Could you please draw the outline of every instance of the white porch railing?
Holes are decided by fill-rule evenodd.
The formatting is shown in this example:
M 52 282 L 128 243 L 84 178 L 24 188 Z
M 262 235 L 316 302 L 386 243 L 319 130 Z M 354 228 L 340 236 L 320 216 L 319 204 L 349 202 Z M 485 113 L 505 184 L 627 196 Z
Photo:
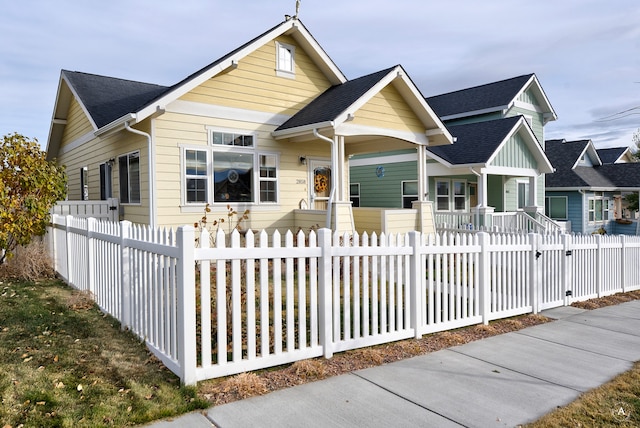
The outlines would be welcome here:
M 337 235 L 324 228 L 316 232 L 285 235 L 247 232 L 246 236 L 217 234 L 213 248 L 208 248 L 209 239 L 201 235 L 202 249 L 195 246 L 195 230 L 187 225 L 174 232 L 122 223 L 117 224 L 54 215 L 49 235 L 56 269 L 71 286 L 92 292 L 99 306 L 144 340 L 151 351 L 186 384 L 322 355 L 328 358 L 336 352 L 393 341 L 568 304 L 574 301 L 640 288 L 640 237 L 519 234 L 478 233 L 425 235 L 416 232 L 400 235 Z
M 547 233 L 558 233 L 562 231 L 561 226 L 556 223 L 551 219 L 542 214 L 537 213 L 535 218 L 523 211 L 515 212 L 497 212 L 480 214 L 465 212 L 440 212 L 435 214 L 436 224 L 436 228 L 441 231 L 472 230 L 481 231 L 479 230 L 507 233 L 527 233 L 531 232 L 544 234 Z

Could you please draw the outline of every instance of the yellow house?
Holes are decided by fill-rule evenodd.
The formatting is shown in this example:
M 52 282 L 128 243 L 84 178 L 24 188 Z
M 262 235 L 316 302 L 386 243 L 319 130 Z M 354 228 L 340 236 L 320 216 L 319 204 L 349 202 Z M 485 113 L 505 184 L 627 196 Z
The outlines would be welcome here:
M 419 176 L 427 177 L 425 147 L 452 143 L 452 137 L 400 65 L 349 81 L 298 19 L 290 18 L 170 87 L 62 70 L 47 146 L 48 157 L 67 166 L 70 200 L 118 198 L 121 219 L 156 226 L 175 226 L 197 222 L 209 203 L 209 220 L 225 218 L 229 206 L 241 213 L 251 211 L 244 228 L 278 230 L 331 226 L 334 230 L 393 232 L 417 228 L 424 231 L 432 229 L 431 211 L 424 188 L 412 211 L 370 210 L 355 214 L 350 202 L 348 158 L 354 154 L 382 152 L 394 149 L 414 148 L 422 162 L 418 162 Z

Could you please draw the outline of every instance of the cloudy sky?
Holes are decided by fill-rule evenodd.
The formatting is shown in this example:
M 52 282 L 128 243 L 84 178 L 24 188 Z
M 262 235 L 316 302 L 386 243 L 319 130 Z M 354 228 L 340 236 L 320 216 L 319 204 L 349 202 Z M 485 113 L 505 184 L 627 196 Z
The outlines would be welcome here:
M 640 127 L 640 2 L 636 0 L 558 0 L 554 1 L 472 0 L 301 0 L 300 19 L 347 77 L 354 78 L 401 63 L 426 97 L 530 73 L 536 73 L 559 119 L 547 126 L 545 138 L 591 138 L 598 148 L 632 145 L 632 133 Z M 295 11 L 295 0 L 114 0 L 95 2 L 76 0 L 27 0 L 4 2 L 0 8 L 0 136 L 16 131 L 46 144 L 61 68 L 165 85 L 171 85 L 275 25 Z

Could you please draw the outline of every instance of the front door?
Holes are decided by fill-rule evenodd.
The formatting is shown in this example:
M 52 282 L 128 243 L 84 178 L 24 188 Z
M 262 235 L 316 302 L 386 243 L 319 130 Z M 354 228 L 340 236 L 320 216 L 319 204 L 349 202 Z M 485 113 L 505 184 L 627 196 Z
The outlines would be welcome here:
M 316 210 L 326 210 L 328 206 L 331 188 L 331 164 L 330 160 L 317 160 L 309 160 L 309 187 L 311 204 L 310 208 Z

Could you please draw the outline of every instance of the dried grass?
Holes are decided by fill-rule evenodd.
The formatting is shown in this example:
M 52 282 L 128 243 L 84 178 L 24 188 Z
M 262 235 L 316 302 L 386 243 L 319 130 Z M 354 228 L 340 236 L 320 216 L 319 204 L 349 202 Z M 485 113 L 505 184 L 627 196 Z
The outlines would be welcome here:
M 223 394 L 233 396 L 238 399 L 245 399 L 254 396 L 266 394 L 268 391 L 265 380 L 254 373 L 242 373 L 225 380 L 220 387 L 220 393 Z
M 302 360 L 294 363 L 291 368 L 299 378 L 306 380 L 316 380 L 321 379 L 327 376 L 327 370 L 325 366 L 321 360 Z
M 74 310 L 88 310 L 94 307 L 94 295 L 89 291 L 73 291 L 66 303 L 68 308 Z
M 3 265 L 0 265 L 0 278 L 9 278 L 34 282 L 42 279 L 54 277 L 55 274 L 49 253 L 46 244 L 39 240 L 34 240 L 28 246 L 17 248 L 13 256 L 7 259 Z

